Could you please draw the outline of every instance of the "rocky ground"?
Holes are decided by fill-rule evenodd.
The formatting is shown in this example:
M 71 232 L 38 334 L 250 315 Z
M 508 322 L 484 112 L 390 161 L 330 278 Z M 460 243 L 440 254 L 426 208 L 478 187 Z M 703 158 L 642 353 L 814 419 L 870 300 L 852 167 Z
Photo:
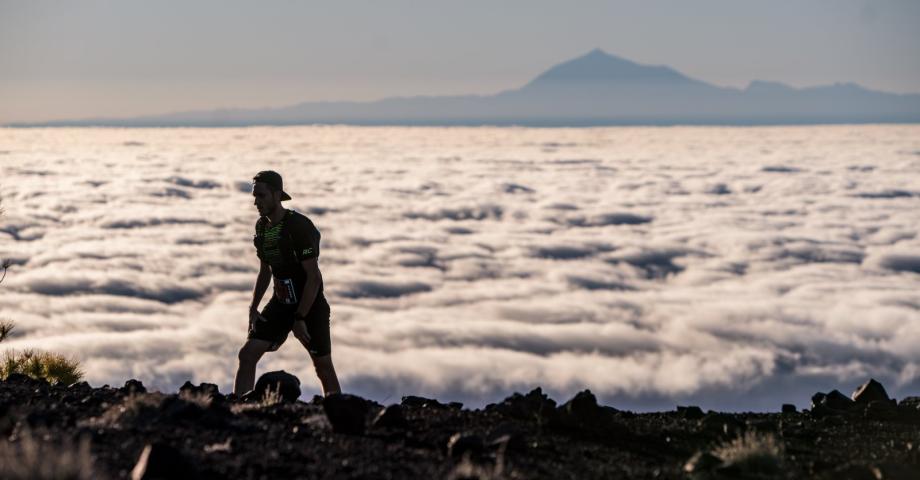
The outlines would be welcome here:
M 748 478 L 920 479 L 920 397 L 891 401 L 877 382 L 869 382 L 849 397 L 836 391 L 814 395 L 812 409 L 797 413 L 791 405 L 776 413 L 726 414 L 684 406 L 668 412 L 637 414 L 599 405 L 588 390 L 559 406 L 537 389 L 476 410 L 419 397 L 404 397 L 400 404 L 383 406 L 356 396 L 338 395 L 309 402 L 292 401 L 300 392 L 296 379 L 284 373 L 260 381 L 256 390 L 241 398 L 221 394 L 213 384 L 186 385 L 177 393 L 147 392 L 141 383 L 131 379 L 121 388 L 92 388 L 87 384 L 53 385 L 14 374 L 0 384 L 0 479 L 232 478 L 239 479 L 317 478 L 330 479 L 445 478 L 546 479 L 635 478 Z

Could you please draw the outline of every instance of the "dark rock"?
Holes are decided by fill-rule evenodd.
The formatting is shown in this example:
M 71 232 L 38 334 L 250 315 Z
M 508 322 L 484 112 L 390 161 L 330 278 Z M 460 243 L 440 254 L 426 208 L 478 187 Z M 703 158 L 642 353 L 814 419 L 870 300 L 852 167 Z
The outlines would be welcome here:
M 10 373 L 4 381 L 7 383 L 16 384 L 31 384 L 35 382 L 35 380 L 28 376 L 23 374 L 17 373 Z
M 874 469 L 877 479 L 888 480 L 915 480 L 920 478 L 920 465 L 913 465 L 902 463 L 893 463 L 888 462 L 877 465 Z
M 699 420 L 698 424 L 701 430 L 711 435 L 724 436 L 734 436 L 745 429 L 745 425 L 733 416 L 719 413 L 709 413 Z
M 437 400 L 418 396 L 408 395 L 410 396 L 403 396 L 401 400 L 401 405 L 407 407 L 432 408 L 448 408 L 448 406 L 442 403 Z
M 335 432 L 349 434 L 359 435 L 365 432 L 367 422 L 367 418 L 374 404 L 367 400 L 357 396 L 348 394 L 337 393 L 325 397 L 323 403 L 323 408 L 326 415 Z
M 141 381 L 134 379 L 129 379 L 121 389 L 122 393 L 130 395 L 131 394 L 140 394 L 147 393 L 147 390 L 144 386 Z
M 512 423 L 501 423 L 490 431 L 486 439 L 488 446 L 498 448 L 503 448 L 507 451 L 522 451 L 527 449 L 525 436 L 523 431 Z
M 880 480 L 875 474 L 875 470 L 866 465 L 850 464 L 837 467 L 828 474 L 821 478 L 829 480 L 833 479 L 858 480 Z
M 537 387 L 525 395 L 516 392 L 497 404 L 490 404 L 486 406 L 486 411 L 496 412 L 502 415 L 520 419 L 544 421 L 551 420 L 556 414 L 556 402 L 543 393 L 541 388 Z
M 795 405 L 791 404 L 783 404 L 782 407 L 782 413 L 787 414 L 793 413 L 797 413 L 797 409 Z
M 180 394 L 195 396 L 202 396 L 211 399 L 212 402 L 217 403 L 222 403 L 227 399 L 224 395 L 220 393 L 217 385 L 209 383 L 200 383 L 197 387 L 187 380 L 179 389 Z
M 398 404 L 393 404 L 382 410 L 375 418 L 372 423 L 372 427 L 377 428 L 381 428 L 404 429 L 408 427 L 408 424 L 403 413 L 403 407 Z
M 873 400 L 867 404 L 864 413 L 866 419 L 875 420 L 884 421 L 893 420 L 898 417 L 898 408 L 889 400 Z
M 859 387 L 852 393 L 852 399 L 855 403 L 866 405 L 873 401 L 890 401 L 890 398 L 882 385 L 874 379 L 871 379 Z
M 585 390 L 578 393 L 571 399 L 559 407 L 558 410 L 560 423 L 570 426 L 597 426 L 602 425 L 610 419 L 603 410 L 598 406 L 596 398 L 590 390 Z
M 193 421 L 199 419 L 204 412 L 203 408 L 198 404 L 184 400 L 176 395 L 170 395 L 163 399 L 162 403 L 160 404 L 159 409 L 163 417 L 172 421 L 187 420 Z
M 820 407 L 824 407 L 832 412 L 844 412 L 849 410 L 855 406 L 855 402 L 837 390 L 834 390 L 826 394 L 818 392 L 812 398 L 812 409 L 813 411 Z
M 131 473 L 131 480 L 142 480 L 196 478 L 198 473 L 194 467 L 179 451 L 169 445 L 158 442 L 146 445 Z
M 477 455 L 481 453 L 484 449 L 484 444 L 483 439 L 479 435 L 462 433 L 455 433 L 449 440 L 447 445 L 448 455 L 452 458 L 459 458 L 467 453 Z
M 92 387 L 85 381 L 81 381 L 72 384 L 68 386 L 68 389 L 79 392 L 84 392 L 92 390 Z
M 448 403 L 448 407 L 459 410 L 461 410 L 463 406 L 463 404 L 464 403 L 460 402 L 453 401 Z
M 722 460 L 718 457 L 709 452 L 702 451 L 704 452 L 698 452 L 689 459 L 684 466 L 684 470 L 686 473 L 697 474 L 704 472 L 709 472 L 722 465 Z
M 685 419 L 690 420 L 697 420 L 703 418 L 705 415 L 701 408 L 697 406 L 677 406 L 676 410 L 679 416 Z
M 295 402 L 300 396 L 301 392 L 299 379 L 295 376 L 282 370 L 265 373 L 258 379 L 253 390 L 255 396 L 259 399 L 264 398 L 269 389 L 280 394 L 281 400 L 289 402 Z
M 914 397 L 907 397 L 897 404 L 897 411 L 900 418 L 909 421 L 920 421 L 920 397 L 912 396 Z

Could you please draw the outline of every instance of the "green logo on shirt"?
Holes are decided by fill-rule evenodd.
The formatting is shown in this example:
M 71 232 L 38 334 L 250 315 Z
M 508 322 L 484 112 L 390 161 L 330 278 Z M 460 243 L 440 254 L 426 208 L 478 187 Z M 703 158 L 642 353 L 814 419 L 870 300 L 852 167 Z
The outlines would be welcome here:
M 311 248 L 308 248 L 304 249 L 302 254 L 304 255 L 308 255 L 312 253 L 313 249 Z

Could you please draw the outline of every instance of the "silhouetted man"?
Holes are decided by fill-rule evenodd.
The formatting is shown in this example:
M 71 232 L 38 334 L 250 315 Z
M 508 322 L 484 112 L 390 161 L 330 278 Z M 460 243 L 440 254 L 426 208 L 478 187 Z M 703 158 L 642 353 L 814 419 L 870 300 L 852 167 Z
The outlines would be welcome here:
M 253 179 L 252 192 L 260 217 L 256 223 L 254 242 L 261 265 L 254 289 L 252 303 L 249 308 L 249 328 L 247 340 L 239 352 L 239 364 L 233 392 L 240 395 L 254 388 L 256 364 L 265 352 L 277 350 L 292 331 L 309 353 L 325 396 L 341 391 L 331 358 L 330 308 L 323 293 L 323 283 L 318 264 L 320 233 L 305 215 L 283 208 L 281 201 L 292 199 L 283 190 L 282 176 L 273 171 L 261 171 Z M 260 314 L 258 307 L 271 279 L 274 285 L 273 296 Z

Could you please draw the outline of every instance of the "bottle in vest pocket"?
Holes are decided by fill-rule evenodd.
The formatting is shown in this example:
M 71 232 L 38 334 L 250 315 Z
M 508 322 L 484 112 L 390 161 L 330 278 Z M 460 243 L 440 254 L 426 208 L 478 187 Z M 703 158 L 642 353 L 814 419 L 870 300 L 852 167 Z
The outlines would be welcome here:
M 275 277 L 274 280 L 274 286 L 275 296 L 282 304 L 297 304 L 297 297 L 293 281 L 292 279 Z

